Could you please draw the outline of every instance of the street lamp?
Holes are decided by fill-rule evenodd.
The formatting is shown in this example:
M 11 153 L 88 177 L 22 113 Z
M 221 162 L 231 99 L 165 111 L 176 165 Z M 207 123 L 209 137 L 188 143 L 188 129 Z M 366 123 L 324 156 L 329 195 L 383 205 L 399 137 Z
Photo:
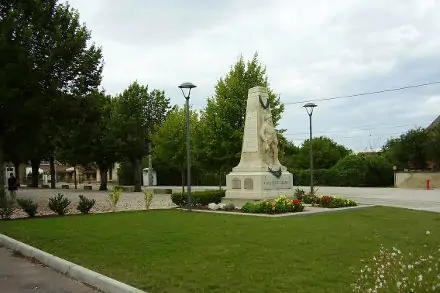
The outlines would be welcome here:
M 186 100 L 186 106 L 187 134 L 186 138 L 187 158 L 187 182 L 188 204 L 188 209 L 190 212 L 192 207 L 191 186 L 191 165 L 190 142 L 190 119 L 189 106 L 189 102 L 191 91 L 191 89 L 196 87 L 195 85 L 189 82 L 186 82 L 177 87 L 181 88 L 182 93 Z
M 314 108 L 318 106 L 317 105 L 313 103 L 308 103 L 303 106 L 306 110 L 309 116 L 310 126 L 310 191 L 311 195 L 314 195 L 314 191 L 313 174 L 313 156 L 312 137 L 312 116 Z

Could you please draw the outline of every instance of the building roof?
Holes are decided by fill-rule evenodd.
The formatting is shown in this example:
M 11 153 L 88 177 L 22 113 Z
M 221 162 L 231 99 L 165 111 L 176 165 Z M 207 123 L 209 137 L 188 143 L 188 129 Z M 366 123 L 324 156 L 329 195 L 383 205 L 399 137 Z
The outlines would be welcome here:
M 428 129 L 432 128 L 436 125 L 440 124 L 440 114 L 428 127 Z

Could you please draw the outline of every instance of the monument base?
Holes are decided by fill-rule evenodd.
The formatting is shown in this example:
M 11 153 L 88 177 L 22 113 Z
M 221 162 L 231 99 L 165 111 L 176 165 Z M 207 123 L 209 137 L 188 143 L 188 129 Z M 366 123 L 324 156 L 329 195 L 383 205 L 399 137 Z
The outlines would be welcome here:
M 294 191 L 293 188 L 293 175 L 286 171 L 282 172 L 281 176 L 277 177 L 269 172 L 233 172 L 227 175 L 226 176 L 226 183 L 227 187 L 226 194 L 222 202 L 227 203 L 233 202 L 238 208 L 247 202 L 258 201 L 266 199 L 273 199 L 280 195 L 293 196 Z

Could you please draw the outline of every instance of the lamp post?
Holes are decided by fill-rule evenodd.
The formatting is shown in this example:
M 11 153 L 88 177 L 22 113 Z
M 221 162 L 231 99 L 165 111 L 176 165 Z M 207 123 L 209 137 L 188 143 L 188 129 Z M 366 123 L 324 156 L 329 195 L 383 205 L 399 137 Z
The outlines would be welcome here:
M 317 105 L 313 103 L 308 103 L 303 106 L 306 110 L 309 116 L 309 118 L 310 124 L 309 122 L 310 128 L 310 191 L 311 195 L 314 195 L 314 191 L 313 174 L 313 153 L 312 134 L 312 116 L 314 108 L 318 106 Z
M 189 106 L 189 102 L 191 91 L 191 89 L 196 87 L 195 85 L 189 82 L 185 82 L 178 86 L 181 89 L 182 93 L 186 100 L 186 112 L 187 128 L 186 126 L 187 132 L 186 138 L 187 158 L 187 182 L 188 204 L 188 211 L 191 211 L 192 206 L 191 187 L 191 164 L 190 141 L 190 119 Z

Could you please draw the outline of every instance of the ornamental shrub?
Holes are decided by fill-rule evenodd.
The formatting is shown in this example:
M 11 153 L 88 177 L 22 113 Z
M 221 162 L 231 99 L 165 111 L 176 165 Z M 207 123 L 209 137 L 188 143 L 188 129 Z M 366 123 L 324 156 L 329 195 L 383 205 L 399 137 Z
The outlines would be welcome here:
M 220 203 L 222 199 L 225 195 L 225 190 L 208 190 L 204 191 L 195 191 L 190 193 L 192 197 L 193 205 L 198 205 L 205 206 L 211 203 L 216 203 L 216 204 Z M 187 205 L 187 192 L 183 193 L 173 193 L 171 197 L 174 204 L 175 204 L 181 207 Z
M 336 165 L 329 169 L 318 169 L 314 170 L 314 178 L 316 185 L 327 186 L 393 186 L 393 173 L 392 164 L 385 158 L 387 157 L 377 154 L 355 154 L 349 155 L 339 161 Z M 294 175 L 295 185 L 310 185 L 310 170 L 291 170 Z
M 30 199 L 17 199 L 17 202 L 19 206 L 24 210 L 29 217 L 34 217 L 37 211 L 38 205 L 39 204 L 35 203 Z
M 63 194 L 59 193 L 57 194 L 59 195 L 49 198 L 49 203 L 48 205 L 51 210 L 59 215 L 65 215 L 68 211 L 68 206 L 70 205 L 71 201 L 63 196 Z
M 116 209 L 116 206 L 120 198 L 122 191 L 120 188 L 114 187 L 111 193 L 109 194 L 108 195 L 109 199 L 112 209 L 113 213 Z
M 304 206 L 301 200 L 297 199 L 290 199 L 284 196 L 281 196 L 273 200 L 265 200 L 260 202 L 254 203 L 248 202 L 242 207 L 242 211 L 246 213 L 258 213 L 275 214 L 291 212 L 300 212 L 304 210 Z
M 345 199 L 347 198 L 328 196 L 325 195 L 320 197 L 318 202 L 319 206 L 327 208 L 336 208 L 345 207 L 356 206 L 357 204 L 356 202 L 350 199 Z
M 80 200 L 77 206 L 77 210 L 79 211 L 83 214 L 87 214 L 94 205 L 95 204 L 95 200 L 93 199 L 89 199 L 82 195 L 79 195 Z
M 145 189 L 143 191 L 144 194 L 145 206 L 146 211 L 147 210 L 149 210 L 151 203 L 153 199 L 153 193 Z
M 294 197 L 300 200 L 302 200 L 305 194 L 305 191 L 303 189 L 297 188 L 296 188 L 294 192 Z

